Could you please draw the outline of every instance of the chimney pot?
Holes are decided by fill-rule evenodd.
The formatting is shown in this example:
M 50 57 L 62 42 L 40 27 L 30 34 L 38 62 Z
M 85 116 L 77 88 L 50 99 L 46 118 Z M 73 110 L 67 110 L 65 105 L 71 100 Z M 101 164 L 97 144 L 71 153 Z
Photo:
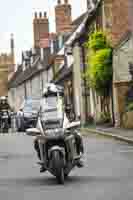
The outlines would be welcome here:
M 35 18 L 37 18 L 37 12 L 35 12 Z
M 44 12 L 44 18 L 47 18 L 47 12 Z
M 42 17 L 42 13 L 40 11 L 39 15 L 41 19 Z
M 64 0 L 64 3 L 67 4 L 68 4 L 68 0 Z
M 61 0 L 58 0 L 57 4 L 58 3 L 59 6 L 61 4 Z

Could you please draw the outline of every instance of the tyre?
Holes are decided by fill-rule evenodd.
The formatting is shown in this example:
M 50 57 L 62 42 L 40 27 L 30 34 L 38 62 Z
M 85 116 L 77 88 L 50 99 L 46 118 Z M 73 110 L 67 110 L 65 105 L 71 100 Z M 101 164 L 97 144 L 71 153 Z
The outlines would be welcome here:
M 55 178 L 57 178 L 57 182 L 60 184 L 64 184 L 65 177 L 64 173 L 64 169 L 62 167 L 59 171 L 58 176 Z
M 5 119 L 2 126 L 3 130 L 3 133 L 8 133 L 9 124 L 8 123 L 8 119 Z
M 69 173 L 64 173 L 64 178 L 67 179 L 69 175 Z
M 64 172 L 64 168 L 62 162 L 63 164 L 63 157 L 61 156 L 59 151 L 54 151 L 52 154 L 52 160 L 53 168 L 55 169 L 57 182 L 60 184 L 64 184 L 65 177 Z

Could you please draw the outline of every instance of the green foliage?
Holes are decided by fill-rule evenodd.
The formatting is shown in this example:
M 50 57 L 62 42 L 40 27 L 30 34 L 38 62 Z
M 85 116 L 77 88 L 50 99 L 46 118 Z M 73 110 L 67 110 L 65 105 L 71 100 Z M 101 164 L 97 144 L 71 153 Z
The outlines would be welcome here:
M 109 46 L 109 44 L 107 42 L 106 35 L 105 33 L 101 31 L 96 31 L 98 32 L 95 32 L 90 36 L 88 40 L 85 44 L 86 47 L 91 49 L 95 51 L 102 49 L 103 49 Z
M 129 111 L 133 111 L 133 102 L 132 102 L 128 104 L 127 107 L 127 113 Z
M 110 114 L 108 113 L 101 113 L 100 120 L 100 121 L 102 124 L 105 123 L 109 123 L 111 119 Z
M 85 76 L 89 85 L 89 87 L 93 88 L 102 96 L 106 94 L 107 96 L 108 94 L 109 88 L 111 84 L 112 78 L 112 49 L 107 41 L 106 36 L 102 31 L 93 33 L 85 44 L 88 49 L 88 53 L 87 66 L 88 66 L 86 71 Z M 91 54 L 90 52 L 91 50 Z

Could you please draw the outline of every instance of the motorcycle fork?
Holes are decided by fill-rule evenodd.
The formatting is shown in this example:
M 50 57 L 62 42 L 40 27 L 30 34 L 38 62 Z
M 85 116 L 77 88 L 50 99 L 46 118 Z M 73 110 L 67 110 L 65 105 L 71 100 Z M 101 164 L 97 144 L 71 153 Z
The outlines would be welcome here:
M 38 143 L 39 143 L 39 147 L 41 160 L 42 163 L 46 163 L 46 155 L 44 151 L 44 147 L 45 143 L 39 140 Z

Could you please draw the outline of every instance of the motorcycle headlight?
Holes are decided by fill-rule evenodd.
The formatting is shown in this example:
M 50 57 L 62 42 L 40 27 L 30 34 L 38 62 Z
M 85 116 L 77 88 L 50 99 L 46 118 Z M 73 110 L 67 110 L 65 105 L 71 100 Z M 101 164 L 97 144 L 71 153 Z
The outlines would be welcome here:
M 63 129 L 48 129 L 50 130 L 46 130 L 45 133 L 47 136 L 57 137 L 58 136 L 63 136 L 64 134 L 64 133 Z

